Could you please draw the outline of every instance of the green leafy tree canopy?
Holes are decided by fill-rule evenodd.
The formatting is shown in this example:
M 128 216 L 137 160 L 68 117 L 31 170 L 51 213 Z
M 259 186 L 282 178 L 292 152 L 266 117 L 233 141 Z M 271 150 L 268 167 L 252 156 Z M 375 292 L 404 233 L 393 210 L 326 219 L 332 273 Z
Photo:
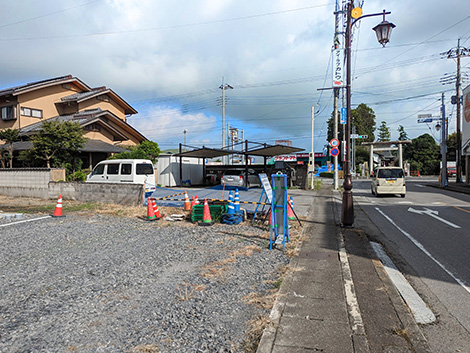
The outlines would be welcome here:
M 30 141 L 33 143 L 32 153 L 37 157 L 45 160 L 48 168 L 51 168 L 51 161 L 59 161 L 61 156 L 65 158 L 73 154 L 76 154 L 86 141 L 86 139 L 83 135 L 83 130 L 78 122 L 73 122 L 67 121 L 63 122 L 57 121 L 45 121 L 42 125 L 42 129 L 30 137 Z
M 412 142 L 404 151 L 404 158 L 410 161 L 412 171 L 413 170 L 418 170 L 425 175 L 435 175 L 439 173 L 440 165 L 440 158 L 439 147 L 433 137 L 426 133 L 412 140 Z
M 10 168 L 13 168 L 13 143 L 20 140 L 19 131 L 20 130 L 12 129 L 9 128 L 4 130 L 0 131 L 0 140 L 4 140 L 8 145 L 8 156 L 6 156 L 9 160 Z
M 378 129 L 379 133 L 378 134 L 378 141 L 384 142 L 392 140 L 391 139 L 391 134 L 390 129 L 387 125 L 385 121 L 382 121 L 381 124 Z
M 351 123 L 356 129 L 356 133 L 360 135 L 368 135 L 367 139 L 361 139 L 360 141 L 356 141 L 356 143 L 367 142 L 373 142 L 375 139 L 374 133 L 376 128 L 375 115 L 374 111 L 364 103 L 360 103 L 356 108 L 351 110 Z M 328 132 L 327 137 L 329 142 L 333 138 L 334 134 L 334 118 L 333 113 L 331 117 L 328 121 Z M 342 130 L 342 126 L 338 123 L 339 130 L 338 135 L 340 140 L 343 138 Z
M 140 145 L 134 146 L 128 146 L 129 151 L 125 151 L 114 155 L 107 159 L 149 159 L 154 163 L 158 160 L 158 156 L 159 156 L 161 152 L 159 148 L 158 143 L 151 141 L 145 140 Z

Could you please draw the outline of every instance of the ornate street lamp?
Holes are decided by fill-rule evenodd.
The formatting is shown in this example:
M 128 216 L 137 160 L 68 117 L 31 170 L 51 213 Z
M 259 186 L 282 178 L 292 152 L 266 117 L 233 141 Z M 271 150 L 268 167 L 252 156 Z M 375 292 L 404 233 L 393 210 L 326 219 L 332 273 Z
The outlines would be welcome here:
M 346 36 L 345 40 L 346 46 L 346 108 L 347 112 L 346 129 L 346 159 L 344 164 L 345 178 L 344 176 L 341 221 L 343 227 L 351 227 L 354 223 L 354 215 L 352 191 L 352 187 L 351 170 L 350 166 L 351 162 L 350 146 L 351 140 L 350 136 L 351 128 L 351 30 L 353 25 L 358 21 L 363 18 L 383 15 L 383 21 L 372 29 L 376 32 L 379 43 L 385 46 L 389 41 L 391 31 L 396 25 L 385 20 L 385 15 L 392 13 L 384 11 L 381 13 L 362 15 L 362 8 L 353 8 L 352 0 L 347 3 L 347 17 Z

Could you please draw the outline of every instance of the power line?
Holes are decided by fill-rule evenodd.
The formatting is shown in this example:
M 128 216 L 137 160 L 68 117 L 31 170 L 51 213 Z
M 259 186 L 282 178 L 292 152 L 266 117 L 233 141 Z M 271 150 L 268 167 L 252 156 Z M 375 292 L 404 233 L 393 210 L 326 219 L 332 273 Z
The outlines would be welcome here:
M 140 29 L 126 30 L 102 32 L 98 32 L 82 34 L 49 36 L 39 37 L 0 39 L 0 41 L 9 41 L 32 40 L 57 39 L 96 36 L 102 36 L 120 34 L 138 33 L 145 32 L 184 28 L 223 23 L 224 23 L 269 16 L 272 16 L 289 13 L 314 9 L 315 8 L 328 6 L 333 3 L 328 3 L 326 4 L 314 5 L 305 7 L 272 12 L 260 14 L 242 16 L 238 17 L 218 20 L 208 21 L 174 25 Z M 101 0 L 94 0 L 99 1 Z

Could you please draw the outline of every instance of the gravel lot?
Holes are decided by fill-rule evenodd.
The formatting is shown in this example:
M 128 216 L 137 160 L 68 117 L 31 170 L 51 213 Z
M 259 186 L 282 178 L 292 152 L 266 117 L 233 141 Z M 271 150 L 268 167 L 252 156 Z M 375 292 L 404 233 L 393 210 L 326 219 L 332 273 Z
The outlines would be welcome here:
M 64 218 L 50 218 L 0 228 L 0 352 L 242 352 L 249 321 L 257 316 L 269 314 L 269 310 L 249 303 L 246 296 L 257 298 L 253 293 L 269 294 L 279 276 L 279 268 L 288 263 L 288 257 L 280 251 L 267 249 L 269 233 L 247 225 L 232 226 L 217 224 L 211 227 L 201 227 L 187 223 L 164 224 L 157 222 L 147 222 L 140 219 L 97 215 L 90 216 L 68 215 Z M 9 223 L 0 219 L 0 224 Z

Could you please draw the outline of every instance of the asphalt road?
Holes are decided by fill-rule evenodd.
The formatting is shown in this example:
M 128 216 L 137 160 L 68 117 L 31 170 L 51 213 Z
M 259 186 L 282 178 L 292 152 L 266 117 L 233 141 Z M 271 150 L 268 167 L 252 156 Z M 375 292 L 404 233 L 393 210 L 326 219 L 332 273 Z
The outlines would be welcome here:
M 470 195 L 447 191 L 426 186 L 426 178 L 407 179 L 407 194 L 405 199 L 398 196 L 388 196 L 376 197 L 371 194 L 369 181 L 354 181 L 353 195 L 355 201 L 379 230 L 378 234 L 371 234 L 372 238 L 384 244 L 398 266 L 438 318 L 436 323 L 422 328 L 430 344 L 435 352 L 470 352 Z

